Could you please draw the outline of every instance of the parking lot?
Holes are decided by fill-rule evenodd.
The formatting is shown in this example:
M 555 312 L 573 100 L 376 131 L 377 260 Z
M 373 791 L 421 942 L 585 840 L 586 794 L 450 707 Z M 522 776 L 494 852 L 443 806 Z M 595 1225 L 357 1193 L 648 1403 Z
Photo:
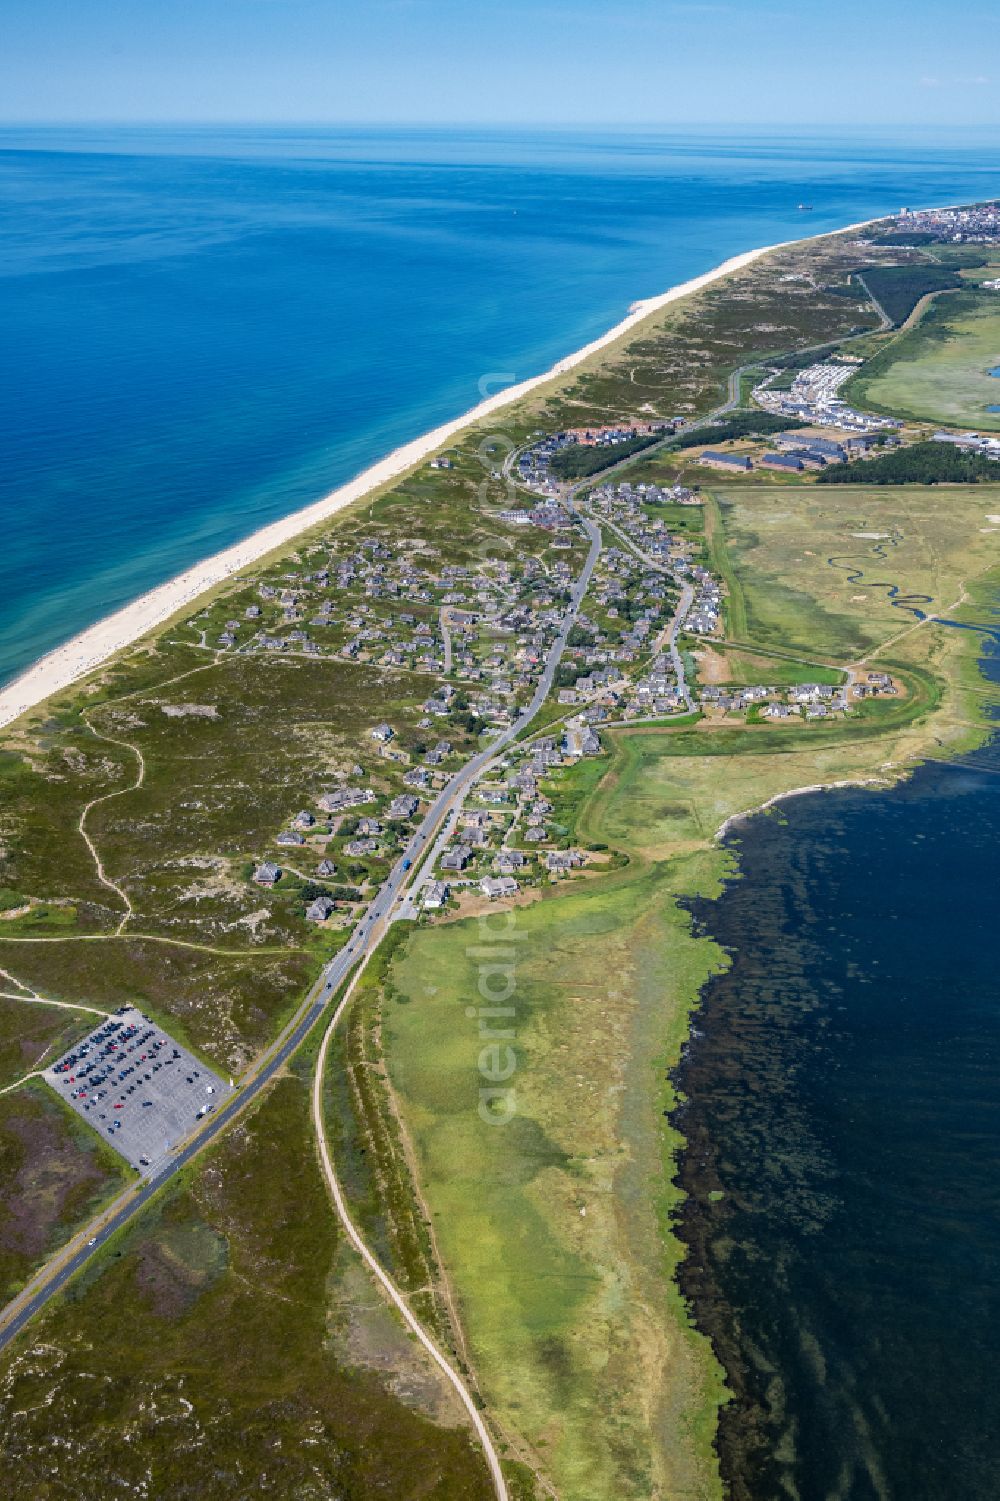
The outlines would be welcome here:
M 150 1175 L 201 1120 L 232 1093 L 231 1087 L 134 1007 L 122 1007 L 43 1072 L 51 1088 L 142 1174 Z

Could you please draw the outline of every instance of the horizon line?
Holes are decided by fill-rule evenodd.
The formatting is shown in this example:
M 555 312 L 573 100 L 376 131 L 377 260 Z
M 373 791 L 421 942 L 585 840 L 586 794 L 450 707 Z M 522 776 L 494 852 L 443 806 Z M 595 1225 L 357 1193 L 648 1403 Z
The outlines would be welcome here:
M 640 131 L 759 128 L 826 131 L 831 130 L 856 131 L 905 129 L 930 132 L 979 130 L 1000 133 L 1000 121 L 933 122 L 925 120 L 867 121 L 820 121 L 749 119 L 666 119 L 654 121 L 584 120 L 486 120 L 466 119 L 444 120 L 397 119 L 252 119 L 237 117 L 213 118 L 133 118 L 90 116 L 46 119 L 0 118 L 0 129 L 56 129 L 87 127 L 111 128 L 272 129 L 333 129 L 494 130 L 589 131 L 602 130 L 636 132 Z

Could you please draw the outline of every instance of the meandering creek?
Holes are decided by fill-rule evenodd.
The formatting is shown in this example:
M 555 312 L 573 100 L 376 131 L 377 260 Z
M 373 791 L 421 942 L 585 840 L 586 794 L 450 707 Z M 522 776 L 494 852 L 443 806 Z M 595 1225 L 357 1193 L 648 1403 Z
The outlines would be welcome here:
M 866 589 L 884 591 L 893 607 L 909 612 L 918 620 L 926 619 L 926 613 L 920 606 L 932 603 L 932 596 L 918 593 L 903 593 L 898 584 L 887 581 L 869 580 L 859 558 L 853 555 L 841 556 L 831 556 L 826 559 L 829 566 L 846 572 L 848 583 L 863 584 Z M 903 539 L 903 534 L 894 530 L 883 538 L 878 539 L 869 550 L 863 561 L 868 562 L 868 555 L 885 561 L 890 557 L 887 549 L 897 547 Z

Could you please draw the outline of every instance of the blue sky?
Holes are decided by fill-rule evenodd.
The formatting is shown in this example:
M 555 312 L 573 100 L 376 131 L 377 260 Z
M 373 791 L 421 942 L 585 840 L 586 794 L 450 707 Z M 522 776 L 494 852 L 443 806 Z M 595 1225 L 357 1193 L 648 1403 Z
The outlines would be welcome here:
M 180 121 L 624 124 L 755 123 L 990 125 L 1000 118 L 1000 9 L 994 0 L 616 0 L 537 0 L 255 0 L 3 0 L 3 42 L 0 48 L 0 117 L 7 121 Z

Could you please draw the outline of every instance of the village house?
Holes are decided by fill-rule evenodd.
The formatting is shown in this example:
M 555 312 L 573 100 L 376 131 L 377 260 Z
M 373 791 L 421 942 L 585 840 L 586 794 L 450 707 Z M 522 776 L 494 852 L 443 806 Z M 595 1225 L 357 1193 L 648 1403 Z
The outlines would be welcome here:
M 462 844 L 446 852 L 442 857 L 440 862 L 442 870 L 463 871 L 469 863 L 472 857 L 472 851 L 469 846 Z
M 362 857 L 374 853 L 377 849 L 377 844 L 374 838 L 363 837 L 353 839 L 345 845 L 345 853 L 351 857 Z
M 517 881 L 510 877 L 484 877 L 480 884 L 480 891 L 491 900 L 510 897 L 516 894 L 519 888 Z
M 307 908 L 305 914 L 306 919 L 315 923 L 324 923 L 335 909 L 335 902 L 328 896 L 322 895 L 315 898 Z
M 277 883 L 281 875 L 281 868 L 275 863 L 268 860 L 256 866 L 253 876 L 253 881 L 258 885 L 270 889 Z
M 392 800 L 387 810 L 387 816 L 394 820 L 405 820 L 411 818 L 419 807 L 418 799 L 410 794 L 400 794 Z
M 348 786 L 344 786 L 333 790 L 323 795 L 319 800 L 319 808 L 329 813 L 340 813 L 353 806 L 366 804 L 375 801 L 375 794 L 372 788 L 362 789 Z
M 565 851 L 552 851 L 547 854 L 545 863 L 547 871 L 551 874 L 565 874 L 583 864 L 583 855 L 576 849 Z
M 421 905 L 424 910 L 439 910 L 445 906 L 450 896 L 450 887 L 445 881 L 431 880 L 424 888 Z

